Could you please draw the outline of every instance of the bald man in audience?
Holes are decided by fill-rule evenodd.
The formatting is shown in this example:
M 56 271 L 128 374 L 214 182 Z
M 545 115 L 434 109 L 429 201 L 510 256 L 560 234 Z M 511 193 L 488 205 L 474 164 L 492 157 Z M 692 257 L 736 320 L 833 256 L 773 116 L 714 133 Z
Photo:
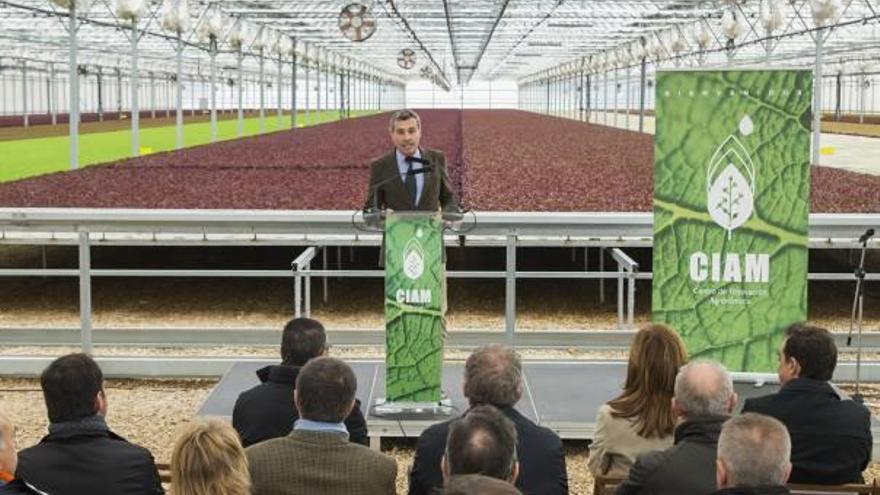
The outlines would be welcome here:
M 746 413 L 729 419 L 724 425 L 719 439 L 716 466 L 716 479 L 719 490 L 712 495 L 786 495 L 791 493 L 785 485 L 791 471 L 790 455 L 791 451 L 791 441 L 786 427 L 779 421 L 771 417 L 753 413 Z
M 470 409 L 464 416 L 453 421 L 450 426 L 446 444 L 446 452 L 442 461 L 443 480 L 448 480 L 452 475 L 473 474 L 481 474 L 514 483 L 517 477 L 519 468 L 516 449 L 517 435 L 513 422 L 503 415 L 498 409 L 490 405 L 482 405 Z
M 721 364 L 710 361 L 696 361 L 685 365 L 679 371 L 675 380 L 673 410 L 677 417 L 673 448 L 640 455 L 630 471 L 629 476 L 617 489 L 617 495 L 704 495 L 716 489 L 715 463 L 717 444 L 723 423 L 727 420 L 737 403 L 737 397 L 730 374 Z

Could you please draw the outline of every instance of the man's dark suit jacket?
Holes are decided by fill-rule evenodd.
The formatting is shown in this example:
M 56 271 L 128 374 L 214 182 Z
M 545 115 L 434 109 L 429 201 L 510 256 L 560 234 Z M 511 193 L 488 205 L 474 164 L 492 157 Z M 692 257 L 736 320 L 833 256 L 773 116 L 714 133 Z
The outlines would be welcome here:
M 299 417 L 293 401 L 296 378 L 301 368 L 296 366 L 276 365 L 262 368 L 256 372 L 261 384 L 241 393 L 235 403 L 233 414 L 233 426 L 238 432 L 245 447 L 268 439 L 286 436 L 292 431 L 293 424 Z M 349 432 L 349 440 L 367 446 L 369 442 L 366 422 L 360 407 L 360 402 L 356 400 L 355 407 L 344 422 Z
M 519 475 L 515 484 L 525 495 L 562 495 L 568 493 L 568 482 L 562 442 L 552 430 L 537 425 L 510 406 L 500 410 L 514 423 L 518 436 L 517 451 L 519 463 Z M 434 489 L 442 487 L 443 483 L 441 468 L 441 460 L 445 452 L 448 431 L 451 420 L 433 425 L 422 432 L 417 444 L 414 462 L 410 474 L 409 495 L 425 495 L 434 493 Z
M 153 457 L 147 449 L 130 443 L 111 431 L 87 430 L 69 431 L 47 435 L 36 445 L 19 452 L 19 462 L 16 474 L 42 490 L 54 495 L 156 495 L 164 493 Z
M 396 150 L 374 161 L 370 167 L 370 176 L 368 194 L 364 207 L 365 211 L 374 208 L 382 209 L 389 208 L 396 211 L 413 211 L 417 210 L 430 211 L 456 209 L 457 205 L 447 172 L 445 155 L 441 152 L 429 149 L 421 149 L 421 158 L 427 160 L 433 172 L 423 174 L 424 180 L 423 189 L 418 204 L 414 204 L 401 178 L 396 159 Z
M 716 464 L 717 444 L 722 425 L 729 418 L 723 415 L 690 419 L 677 426 L 674 433 L 674 445 L 669 449 L 647 453 L 639 456 L 630 470 L 628 478 L 617 487 L 616 495 L 706 495 L 716 490 Z
M 791 459 L 792 469 L 789 483 L 839 484 L 862 481 L 862 472 L 870 461 L 873 441 L 870 426 L 870 414 L 867 408 L 851 400 L 842 400 L 828 382 L 803 378 L 797 378 L 788 382 L 775 394 L 746 400 L 742 412 L 752 412 L 771 416 L 781 421 L 788 428 L 792 443 Z

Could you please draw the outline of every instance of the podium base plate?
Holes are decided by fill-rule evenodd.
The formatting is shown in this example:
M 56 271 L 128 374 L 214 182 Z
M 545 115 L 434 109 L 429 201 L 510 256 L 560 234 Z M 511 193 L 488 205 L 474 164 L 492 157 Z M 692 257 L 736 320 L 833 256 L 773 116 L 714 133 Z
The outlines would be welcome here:
M 375 401 L 371 411 L 372 416 L 380 417 L 384 419 L 403 420 L 437 420 L 449 418 L 456 414 L 458 411 L 452 404 L 451 400 L 447 398 L 442 399 L 438 402 L 389 402 L 384 398 L 380 398 Z

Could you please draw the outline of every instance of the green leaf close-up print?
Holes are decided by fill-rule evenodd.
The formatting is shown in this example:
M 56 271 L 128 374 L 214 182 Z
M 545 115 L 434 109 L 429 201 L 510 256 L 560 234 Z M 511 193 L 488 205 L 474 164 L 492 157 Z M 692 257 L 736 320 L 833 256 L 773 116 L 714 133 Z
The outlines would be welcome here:
M 801 70 L 741 70 L 733 71 L 662 71 L 657 74 L 654 185 L 654 222 L 652 308 L 654 322 L 668 324 L 682 335 L 691 358 L 717 359 L 734 371 L 775 371 L 776 353 L 787 325 L 807 318 L 808 220 L 810 200 L 810 127 L 812 92 L 812 73 Z
M 445 329 L 445 275 L 442 260 L 442 223 L 438 215 L 405 213 L 391 214 L 386 221 L 385 292 L 386 336 L 386 400 L 394 402 L 438 402 L 441 398 L 441 382 Z

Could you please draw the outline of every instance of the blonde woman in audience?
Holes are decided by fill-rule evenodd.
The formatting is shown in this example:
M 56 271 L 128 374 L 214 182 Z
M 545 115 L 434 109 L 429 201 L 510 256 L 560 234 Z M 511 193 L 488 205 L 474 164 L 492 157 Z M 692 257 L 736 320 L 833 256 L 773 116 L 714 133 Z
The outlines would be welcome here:
M 626 380 L 622 393 L 617 397 L 601 406 L 598 410 L 594 438 L 590 448 L 588 466 L 593 476 L 625 477 L 639 454 L 655 450 L 662 450 L 672 446 L 675 423 L 671 402 L 673 395 L 676 374 L 687 358 L 683 342 L 673 330 L 663 325 L 651 325 L 642 329 L 636 334 L 630 351 Z
M 237 433 L 227 422 L 214 419 L 197 419 L 184 427 L 175 444 L 171 461 L 171 495 L 250 495 L 251 485 L 247 459 Z

